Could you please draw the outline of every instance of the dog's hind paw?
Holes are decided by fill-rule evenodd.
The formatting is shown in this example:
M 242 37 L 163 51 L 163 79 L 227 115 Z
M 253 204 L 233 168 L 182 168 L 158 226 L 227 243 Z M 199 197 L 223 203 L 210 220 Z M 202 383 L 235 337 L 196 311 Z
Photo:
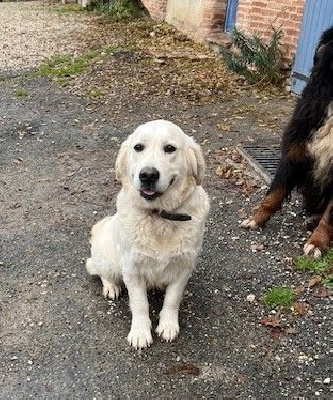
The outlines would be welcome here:
M 259 228 L 259 227 L 254 219 L 250 217 L 250 218 L 244 220 L 240 225 L 242 227 L 248 229 L 252 229 L 254 230 Z
M 105 279 L 106 278 L 101 278 L 103 286 L 103 292 L 102 292 L 104 297 L 107 298 L 114 300 L 118 298 L 121 292 L 121 287 L 113 282 Z
M 160 322 L 160 323 L 156 329 L 156 333 L 160 336 L 167 342 L 170 342 L 174 340 L 178 335 L 179 331 L 179 327 L 178 323 L 174 323 L 174 324 L 165 322 L 167 323 Z
M 312 257 L 315 259 L 317 259 L 321 258 L 322 254 L 322 250 L 314 245 L 314 244 L 307 242 L 304 246 L 303 251 L 305 255 Z

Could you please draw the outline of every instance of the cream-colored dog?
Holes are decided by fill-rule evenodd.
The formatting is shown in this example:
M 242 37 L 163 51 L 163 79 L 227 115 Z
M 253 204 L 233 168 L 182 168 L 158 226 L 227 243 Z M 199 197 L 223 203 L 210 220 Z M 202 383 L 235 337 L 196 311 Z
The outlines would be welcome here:
M 178 313 L 184 289 L 196 263 L 196 259 L 201 249 L 205 222 L 209 209 L 209 198 L 201 186 L 204 175 L 204 160 L 199 146 L 177 126 L 166 120 L 155 120 L 140 126 L 122 144 L 116 162 L 116 178 L 122 182 L 122 188 L 117 198 L 117 211 L 114 216 L 105 218 L 92 228 L 91 255 L 86 264 L 87 270 L 90 274 L 99 275 L 102 281 L 104 296 L 113 299 L 117 298 L 120 292 L 120 287 L 122 280 L 128 289 L 132 319 L 128 340 L 134 348 L 143 348 L 152 344 L 151 325 L 147 295 L 147 287 L 167 287 L 158 327 L 156 331 L 165 341 L 173 341 L 179 332 Z

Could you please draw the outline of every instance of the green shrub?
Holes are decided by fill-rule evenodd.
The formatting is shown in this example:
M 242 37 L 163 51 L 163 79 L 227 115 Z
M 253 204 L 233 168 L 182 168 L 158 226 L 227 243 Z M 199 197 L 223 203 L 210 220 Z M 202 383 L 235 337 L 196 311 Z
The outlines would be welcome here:
M 141 11 L 141 6 L 139 1 L 135 0 L 94 0 L 88 5 L 87 10 L 96 10 L 107 14 L 115 18 L 120 20 L 122 19 L 131 18 L 135 17 L 139 15 Z
M 281 39 L 283 35 L 282 30 L 273 28 L 273 34 L 268 44 L 266 43 L 257 35 L 248 36 L 236 29 L 235 29 L 231 37 L 234 51 L 223 49 L 222 54 L 229 68 L 244 77 L 248 83 L 252 84 L 260 82 L 269 83 L 276 85 L 280 85 L 284 76 L 281 73 L 281 60 L 282 56 L 280 48 L 281 44 Z

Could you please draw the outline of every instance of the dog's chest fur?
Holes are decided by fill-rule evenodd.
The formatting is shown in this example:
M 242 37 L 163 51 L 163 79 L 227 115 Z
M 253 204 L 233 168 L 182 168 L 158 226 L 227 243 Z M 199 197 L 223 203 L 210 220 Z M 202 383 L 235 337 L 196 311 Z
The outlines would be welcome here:
M 312 140 L 308 145 L 308 150 L 310 154 L 314 161 L 314 166 L 313 173 L 315 180 L 324 185 L 327 180 L 332 172 L 333 166 L 333 116 L 331 116 L 326 122 L 319 130 L 314 133 Z
M 146 217 L 138 220 L 134 230 L 132 228 L 131 236 L 135 247 L 140 254 L 144 254 L 155 259 L 164 259 L 169 255 L 177 256 L 181 255 L 189 251 L 193 251 L 195 247 L 201 227 L 199 223 L 191 221 L 182 221 L 172 222 L 159 217 Z
M 133 247 L 133 254 L 135 258 L 135 265 L 141 275 L 145 276 L 148 285 L 162 287 L 176 278 L 183 269 L 193 269 L 193 261 L 197 256 L 201 248 L 202 238 L 200 223 L 178 221 L 180 222 L 170 222 L 159 217 L 147 218 L 137 222 L 135 231 L 131 232 Z

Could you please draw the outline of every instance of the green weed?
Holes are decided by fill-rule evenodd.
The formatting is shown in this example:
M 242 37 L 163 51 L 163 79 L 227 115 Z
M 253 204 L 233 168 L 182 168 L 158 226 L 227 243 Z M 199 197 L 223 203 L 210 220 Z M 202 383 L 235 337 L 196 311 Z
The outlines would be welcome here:
M 313 274 L 322 276 L 324 285 L 331 287 L 333 287 L 333 249 L 330 249 L 321 259 L 315 260 L 317 259 L 312 259 L 306 256 L 302 256 L 298 257 L 295 261 L 295 268 L 299 270 L 307 271 Z
M 15 90 L 15 93 L 16 97 L 21 98 L 29 97 L 28 96 L 29 94 L 27 90 L 23 88 L 19 88 Z
M 295 300 L 295 296 L 294 292 L 290 289 L 281 287 L 277 287 L 272 289 L 271 289 L 266 292 L 263 297 L 263 302 L 268 306 L 273 308 L 282 307 L 284 306 L 287 307 L 291 306 L 294 302 Z

